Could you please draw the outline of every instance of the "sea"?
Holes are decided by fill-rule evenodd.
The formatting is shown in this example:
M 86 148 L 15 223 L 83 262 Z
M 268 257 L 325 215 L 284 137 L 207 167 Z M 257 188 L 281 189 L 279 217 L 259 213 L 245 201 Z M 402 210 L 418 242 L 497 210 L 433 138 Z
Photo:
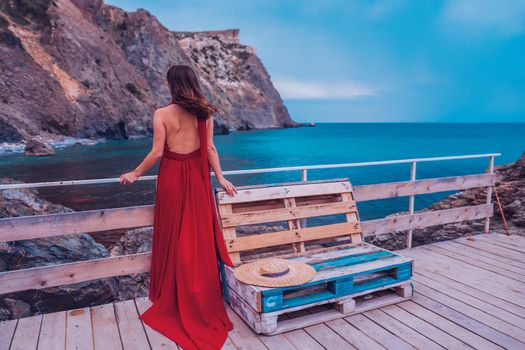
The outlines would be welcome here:
M 346 163 L 491 153 L 502 153 L 494 159 L 496 165 L 512 163 L 525 151 L 525 123 L 487 123 L 483 124 L 439 123 L 316 123 L 314 127 L 305 127 L 231 132 L 227 135 L 216 135 L 213 139 L 218 150 L 223 170 L 235 170 Z M 135 167 L 149 151 L 152 143 L 151 137 L 127 140 L 106 140 L 94 143 L 83 142 L 70 146 L 57 148 L 56 155 L 45 157 L 27 157 L 17 148 L 7 148 L 0 152 L 0 178 L 7 177 L 26 182 L 91 179 L 117 177 Z M 131 185 L 107 184 L 39 188 L 40 195 L 51 202 L 62 204 L 75 210 L 85 210 L 150 204 L 154 203 L 155 181 L 140 181 Z M 352 184 L 357 185 L 410 180 L 410 164 L 397 164 L 344 168 L 308 170 L 308 179 L 349 178 Z M 418 163 L 417 167 L 417 179 L 483 173 L 488 165 L 488 158 Z M 360 217 L 365 220 L 383 217 L 389 214 L 408 210 L 407 197 L 359 203 Z M 225 176 L 235 185 L 266 184 L 301 180 L 301 171 L 286 171 L 282 172 Z M 454 192 L 442 192 L 416 196 L 416 210 L 424 208 Z M 217 181 L 212 176 L 212 187 L 218 187 Z M 156 165 L 147 174 L 157 174 Z

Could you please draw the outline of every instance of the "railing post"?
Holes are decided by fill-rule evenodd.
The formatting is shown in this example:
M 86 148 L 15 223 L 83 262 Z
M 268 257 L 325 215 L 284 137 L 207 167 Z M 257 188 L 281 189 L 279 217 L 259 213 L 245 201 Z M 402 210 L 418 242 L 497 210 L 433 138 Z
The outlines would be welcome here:
M 308 169 L 305 168 L 301 169 L 301 181 L 307 181 L 307 170 Z M 299 223 L 301 228 L 305 228 L 307 226 L 307 222 L 305 218 L 301 219 L 300 218 Z
M 307 181 L 307 169 L 305 168 L 304 167 L 301 171 L 301 181 Z
M 412 161 L 411 164 L 411 175 L 410 180 L 415 182 L 416 178 L 416 161 Z M 409 198 L 409 214 L 414 214 L 414 209 L 415 197 L 416 196 L 412 195 Z M 407 239 L 407 247 L 409 250 L 412 246 L 412 241 L 413 229 L 408 230 Z
M 494 156 L 492 155 L 490 156 L 489 157 L 489 165 L 488 169 L 490 174 L 494 173 Z M 492 186 L 488 186 L 490 187 L 487 187 L 487 196 L 486 203 L 490 205 L 492 198 Z M 485 223 L 485 227 L 484 232 L 489 234 L 490 218 L 491 217 L 487 217 Z

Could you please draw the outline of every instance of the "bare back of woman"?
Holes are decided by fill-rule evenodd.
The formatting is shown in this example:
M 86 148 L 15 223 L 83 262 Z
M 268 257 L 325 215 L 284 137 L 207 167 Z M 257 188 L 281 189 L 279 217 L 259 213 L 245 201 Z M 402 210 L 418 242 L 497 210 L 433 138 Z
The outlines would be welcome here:
M 182 154 L 188 154 L 200 148 L 200 145 L 198 131 L 198 122 L 197 118 L 175 104 L 172 104 L 159 110 L 161 113 L 161 118 L 166 131 L 165 143 L 169 151 Z

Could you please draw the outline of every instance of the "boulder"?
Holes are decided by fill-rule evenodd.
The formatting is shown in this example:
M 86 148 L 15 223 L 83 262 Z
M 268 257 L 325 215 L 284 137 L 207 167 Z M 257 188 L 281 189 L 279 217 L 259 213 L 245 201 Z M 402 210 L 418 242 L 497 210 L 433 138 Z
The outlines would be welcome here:
M 53 148 L 48 144 L 42 140 L 38 138 L 31 138 L 26 141 L 24 154 L 30 156 L 47 156 L 55 154 L 55 152 Z

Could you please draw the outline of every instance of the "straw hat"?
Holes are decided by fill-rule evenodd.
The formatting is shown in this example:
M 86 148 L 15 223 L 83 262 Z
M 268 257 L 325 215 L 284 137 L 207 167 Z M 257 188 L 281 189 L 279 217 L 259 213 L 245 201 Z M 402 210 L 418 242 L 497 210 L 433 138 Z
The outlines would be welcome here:
M 234 269 L 234 275 L 238 280 L 248 284 L 270 287 L 281 287 L 299 285 L 303 284 L 313 279 L 316 273 L 314 268 L 307 264 L 288 259 L 276 258 L 265 258 L 241 265 Z

